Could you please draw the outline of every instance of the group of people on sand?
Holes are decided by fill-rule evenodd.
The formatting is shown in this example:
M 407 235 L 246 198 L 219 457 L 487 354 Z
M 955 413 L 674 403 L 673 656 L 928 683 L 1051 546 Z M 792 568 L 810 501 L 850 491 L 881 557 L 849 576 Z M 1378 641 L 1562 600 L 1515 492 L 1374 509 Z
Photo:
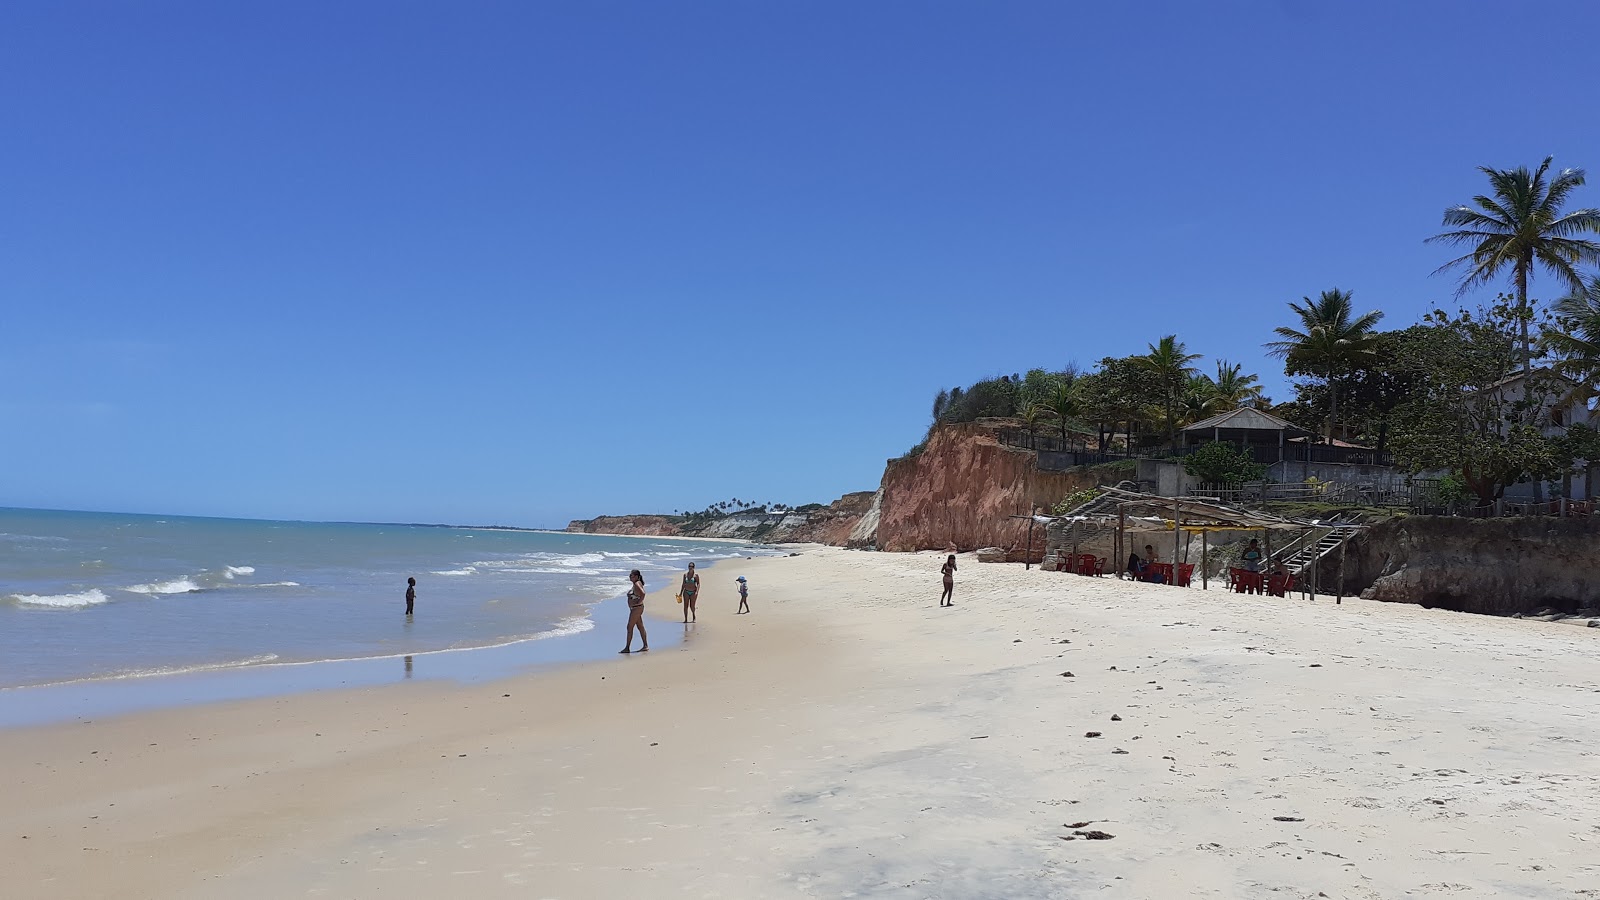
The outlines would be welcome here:
M 625 645 L 619 653 L 632 653 L 633 632 L 638 631 L 641 641 L 639 652 L 648 651 L 648 638 L 643 619 L 645 594 L 644 580 L 640 571 L 636 569 L 629 573 L 630 586 L 626 594 L 629 612 Z M 683 576 L 677 600 L 682 604 L 685 625 L 697 621 L 697 603 L 701 582 L 694 562 L 689 562 L 687 571 Z M 741 575 L 736 578 L 740 601 L 736 614 L 749 613 L 747 579 Z

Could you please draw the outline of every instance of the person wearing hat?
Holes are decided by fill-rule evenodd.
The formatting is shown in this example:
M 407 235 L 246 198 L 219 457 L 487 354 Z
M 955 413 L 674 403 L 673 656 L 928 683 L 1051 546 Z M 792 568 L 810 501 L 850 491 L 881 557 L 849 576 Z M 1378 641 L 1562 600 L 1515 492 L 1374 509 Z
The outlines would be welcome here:
M 684 619 L 685 624 L 690 622 L 695 613 L 697 595 L 700 585 L 700 580 L 695 570 L 695 562 L 689 562 L 687 572 L 683 577 L 680 597 L 683 605 Z
M 744 575 L 737 578 L 740 600 L 740 604 L 736 614 L 749 613 L 747 583 Z

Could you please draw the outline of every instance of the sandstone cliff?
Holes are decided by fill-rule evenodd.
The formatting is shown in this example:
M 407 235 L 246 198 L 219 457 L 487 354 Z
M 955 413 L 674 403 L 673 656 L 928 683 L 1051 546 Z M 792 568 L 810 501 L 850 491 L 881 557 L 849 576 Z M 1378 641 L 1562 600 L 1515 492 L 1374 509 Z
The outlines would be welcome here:
M 990 546 L 1020 550 L 1025 540 L 1027 521 L 1008 517 L 1027 514 L 1039 507 L 1049 508 L 1071 493 L 1117 479 L 1093 468 L 1061 472 L 1039 471 L 1034 452 L 1001 445 L 990 428 L 978 423 L 939 425 L 931 432 L 925 449 L 917 455 L 889 462 L 883 478 L 877 545 L 886 551 L 909 551 L 953 547 L 963 551 Z M 1042 553 L 1043 533 L 1036 537 L 1035 559 Z
M 1535 518 L 1473 519 L 1413 516 L 1378 525 L 1349 542 L 1344 568 L 1346 594 L 1359 592 L 1363 598 L 1488 614 L 1530 613 L 1546 607 L 1569 613 L 1600 607 L 1600 579 L 1594 575 L 1594 560 L 1600 557 L 1600 520 Z M 1336 552 L 1324 560 L 1318 576 L 1325 589 L 1331 591 L 1339 572 Z
M 624 515 L 622 516 L 600 516 L 593 519 L 571 521 L 565 531 L 577 533 L 652 536 L 680 536 L 680 531 L 673 517 L 658 515 Z

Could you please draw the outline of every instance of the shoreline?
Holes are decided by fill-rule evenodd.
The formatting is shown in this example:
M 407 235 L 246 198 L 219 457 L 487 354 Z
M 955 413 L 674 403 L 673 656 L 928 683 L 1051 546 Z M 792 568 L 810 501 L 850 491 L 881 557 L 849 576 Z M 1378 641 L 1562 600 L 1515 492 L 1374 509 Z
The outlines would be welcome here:
M 1105 897 L 1384 897 L 1443 891 L 1569 899 L 1599 880 L 1600 635 L 1583 629 L 1357 600 L 1312 603 L 1045 573 L 963 557 L 952 610 L 937 609 L 939 554 L 882 554 L 809 547 L 800 556 L 747 559 L 753 615 L 733 616 L 734 594 L 719 578 L 703 587 L 704 620 L 676 647 L 470 684 L 424 681 L 142 712 L 107 720 L 12 729 L 0 747 L 0 784 L 12 800 L 0 814 L 0 860 L 23 896 L 277 897 L 306 895 L 429 898 L 452 892 L 494 897 L 686 896 Z M 656 590 L 647 603 L 671 608 L 671 591 Z
M 607 659 L 614 652 L 606 649 L 615 636 L 625 630 L 627 615 L 620 586 L 615 596 L 580 604 L 582 611 L 562 619 L 545 631 L 492 644 L 341 658 L 202 664 L 178 671 L 157 671 L 88 677 L 65 681 L 0 687 L 0 731 L 78 720 L 113 717 L 172 708 L 287 696 L 332 689 L 380 687 L 412 680 L 445 680 L 461 684 L 488 683 L 535 672 Z M 661 587 L 647 592 L 647 615 L 652 622 L 680 624 L 679 619 L 664 614 L 662 603 L 674 608 L 675 588 Z M 684 636 L 673 632 L 660 641 L 664 649 L 678 645 Z M 697 560 L 704 573 L 732 559 Z

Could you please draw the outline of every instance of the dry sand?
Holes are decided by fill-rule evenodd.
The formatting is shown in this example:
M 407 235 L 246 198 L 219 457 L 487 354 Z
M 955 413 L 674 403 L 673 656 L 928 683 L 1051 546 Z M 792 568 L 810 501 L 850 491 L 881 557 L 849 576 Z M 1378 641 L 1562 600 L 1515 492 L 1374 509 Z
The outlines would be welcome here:
M 939 557 L 807 549 L 800 557 L 726 562 L 706 571 L 700 621 L 682 646 L 488 685 L 417 683 L 176 710 L 0 733 L 0 893 L 17 898 L 896 897 L 1600 897 L 1600 631 L 1378 604 L 1246 597 L 962 562 L 954 609 L 937 609 Z M 751 577 L 753 615 L 735 616 L 732 577 Z M 676 615 L 670 592 L 651 596 L 654 612 Z

